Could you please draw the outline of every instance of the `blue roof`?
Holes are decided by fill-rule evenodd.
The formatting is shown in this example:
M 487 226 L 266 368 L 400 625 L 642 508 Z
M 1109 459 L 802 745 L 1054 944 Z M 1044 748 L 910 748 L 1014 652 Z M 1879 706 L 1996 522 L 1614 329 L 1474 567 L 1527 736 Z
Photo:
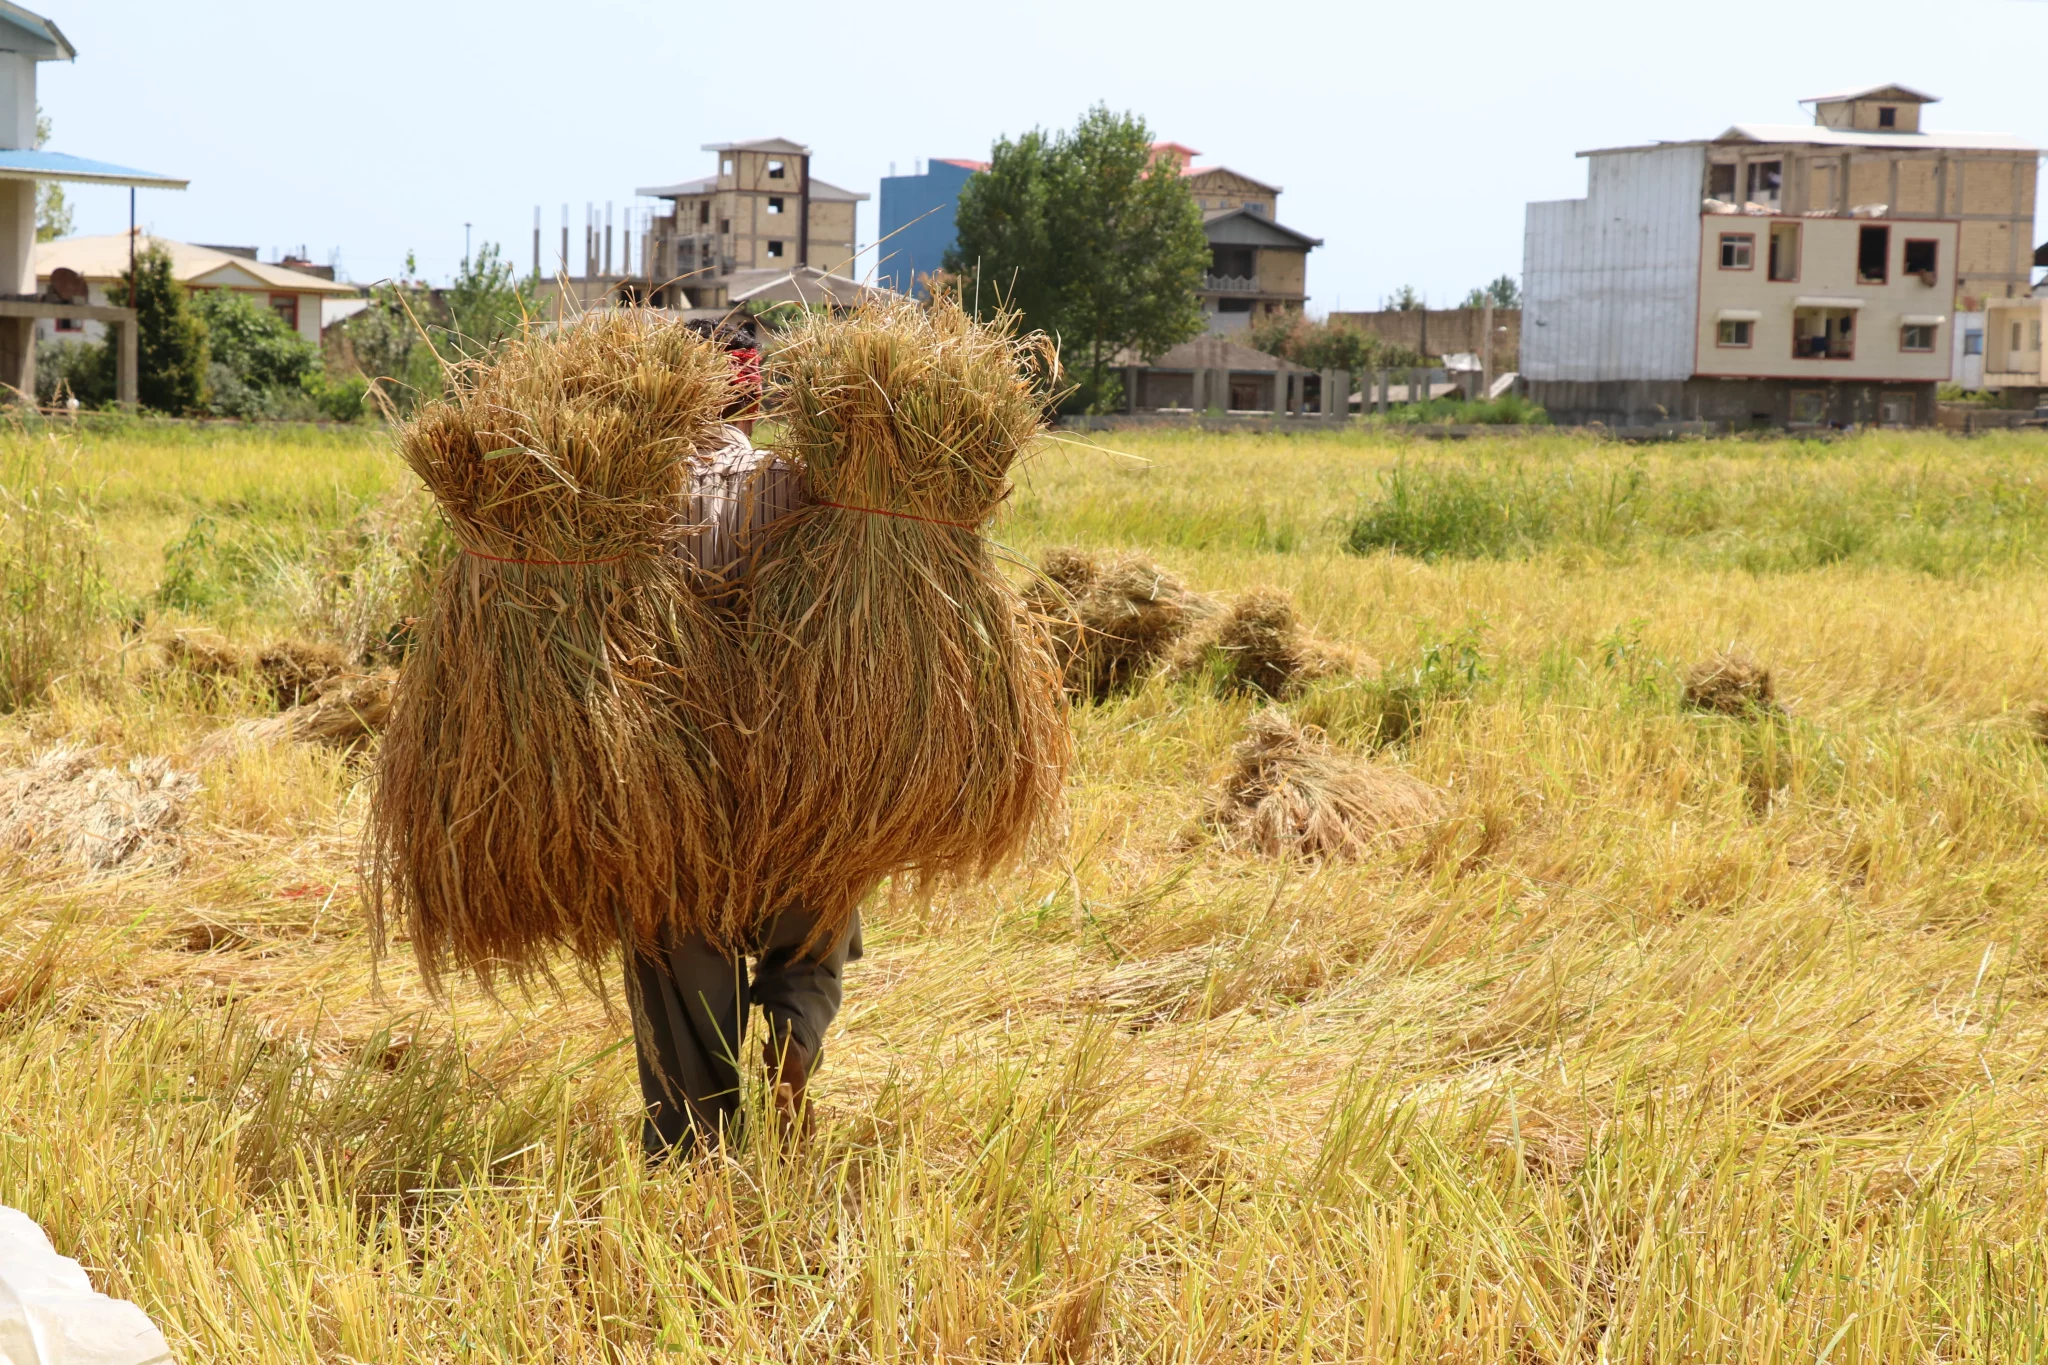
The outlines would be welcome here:
M 91 160 L 62 153 L 27 149 L 0 150 L 0 179 L 56 180 L 175 189 L 185 189 L 189 182 L 185 179 Z

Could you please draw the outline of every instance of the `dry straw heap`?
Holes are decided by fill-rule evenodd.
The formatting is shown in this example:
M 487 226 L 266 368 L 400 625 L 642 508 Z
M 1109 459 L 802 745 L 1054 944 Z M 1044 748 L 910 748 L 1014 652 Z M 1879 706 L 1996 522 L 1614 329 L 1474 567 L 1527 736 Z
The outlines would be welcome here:
M 429 981 L 453 966 L 489 978 L 532 975 L 560 948 L 592 963 L 615 951 L 623 933 L 651 937 L 663 922 L 725 896 L 731 805 L 720 748 L 733 740 L 726 716 L 688 704 L 688 696 L 744 697 L 744 676 L 709 609 L 687 590 L 686 567 L 672 553 L 688 459 L 716 439 L 732 387 L 726 356 L 679 325 L 621 309 L 518 337 L 496 362 L 457 369 L 449 398 L 424 405 L 400 434 L 400 452 L 441 504 L 464 551 L 443 575 L 395 694 L 370 820 L 370 905 L 378 942 L 401 920 Z M 669 685 L 686 668 L 691 688 Z
M 1291 597 L 1275 588 L 1251 588 L 1184 643 L 1174 662 L 1175 673 L 1208 681 L 1224 694 L 1243 693 L 1287 699 L 1307 684 L 1330 677 L 1375 671 L 1378 665 L 1362 649 L 1316 637 L 1302 623 Z
M 759 914 L 801 896 L 830 934 L 881 877 L 908 875 L 922 879 L 977 875 L 1019 852 L 1037 819 L 1057 801 L 1070 748 L 1060 681 L 1043 629 L 999 570 L 982 530 L 1009 493 L 1011 467 L 1040 431 L 1056 361 L 1042 337 L 1019 338 L 1008 324 L 980 325 L 944 298 L 926 306 L 901 300 L 839 318 L 812 317 L 796 325 L 768 360 L 782 453 L 803 465 L 817 506 L 776 526 L 752 574 L 748 649 L 765 705 L 745 794 L 758 804 L 744 821 L 746 878 L 756 901 L 733 912 Z
M 1231 750 L 1231 766 L 1205 820 L 1226 847 L 1271 856 L 1348 859 L 1419 833 L 1444 814 L 1444 801 L 1438 791 L 1405 772 L 1332 750 L 1321 730 L 1299 725 L 1283 711 L 1269 707 L 1249 717 L 1245 737 Z
M 1739 648 L 1716 653 L 1693 665 L 1683 679 L 1682 697 L 1685 704 L 1696 709 L 1732 716 L 1768 715 L 1778 711 L 1774 679 L 1770 669 Z
M 1074 548 L 1055 548 L 1044 553 L 1039 575 L 1026 586 L 1025 599 L 1047 624 L 1067 690 L 1074 696 L 1100 701 L 1144 681 L 1194 625 L 1216 610 L 1213 603 L 1141 554 L 1126 552 L 1102 558 Z

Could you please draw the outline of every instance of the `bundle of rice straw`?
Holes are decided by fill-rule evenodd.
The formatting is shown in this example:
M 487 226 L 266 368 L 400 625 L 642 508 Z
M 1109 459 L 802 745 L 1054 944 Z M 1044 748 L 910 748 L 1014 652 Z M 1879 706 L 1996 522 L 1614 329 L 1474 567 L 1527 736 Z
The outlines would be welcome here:
M 1009 469 L 1044 423 L 1043 389 L 1058 364 L 1043 336 L 1017 337 L 1010 320 L 978 324 L 953 301 L 879 303 L 842 317 L 813 316 L 793 328 L 767 362 L 783 456 L 802 462 L 816 507 L 775 524 L 752 571 L 748 644 L 765 706 L 746 794 L 760 805 L 743 820 L 747 880 L 760 899 L 732 913 L 756 919 L 801 896 L 829 937 L 880 878 L 905 874 L 919 880 L 980 875 L 1019 852 L 1038 818 L 1056 805 L 1070 748 L 1061 685 L 1043 629 L 998 569 L 982 529 L 1010 491 Z
M 399 435 L 400 451 L 440 504 L 463 551 L 443 574 L 393 698 L 370 814 L 368 893 L 377 946 L 400 919 L 430 984 L 453 965 L 480 977 L 530 978 L 557 948 L 595 965 L 631 934 L 646 942 L 664 922 L 685 922 L 725 894 L 723 864 L 731 806 L 718 751 L 733 727 L 689 698 L 744 699 L 739 653 L 687 584 L 687 566 L 673 555 L 688 459 L 714 442 L 732 389 L 725 355 L 682 327 L 634 310 L 606 311 L 555 328 L 527 330 L 493 362 L 457 368 L 449 397 L 422 406 Z M 692 688 L 671 685 L 687 669 Z
M 1231 751 L 1232 765 L 1204 820 L 1225 846 L 1266 855 L 1342 859 L 1359 857 L 1374 847 L 1414 835 L 1444 814 L 1444 800 L 1436 790 L 1405 772 L 1332 751 L 1322 730 L 1299 725 L 1282 710 L 1268 707 L 1249 717 L 1245 737 Z
M 1139 553 L 1123 552 L 1102 560 L 1079 549 L 1055 548 L 1045 553 L 1038 577 L 1026 585 L 1025 601 L 1046 621 L 1068 693 L 1098 701 L 1143 680 L 1197 621 L 1213 611 L 1213 604 Z
M 1174 667 L 1176 674 L 1206 679 L 1224 693 L 1252 693 L 1285 700 L 1305 684 L 1327 677 L 1376 671 L 1377 663 L 1361 649 L 1316 637 L 1302 625 L 1291 597 L 1279 590 L 1260 586 L 1243 594 L 1179 651 Z
M 209 633 L 178 631 L 164 645 L 167 661 L 173 666 L 206 680 L 241 676 L 261 685 L 280 709 L 301 705 L 314 694 L 319 685 L 350 670 L 349 656 L 340 646 L 322 641 L 280 640 L 258 647 L 238 646 Z
M 1684 677 L 1682 697 L 1687 706 L 1719 714 L 1739 716 L 1771 713 L 1777 710 L 1774 679 L 1770 670 L 1744 651 L 1733 649 L 1716 653 L 1692 666 Z

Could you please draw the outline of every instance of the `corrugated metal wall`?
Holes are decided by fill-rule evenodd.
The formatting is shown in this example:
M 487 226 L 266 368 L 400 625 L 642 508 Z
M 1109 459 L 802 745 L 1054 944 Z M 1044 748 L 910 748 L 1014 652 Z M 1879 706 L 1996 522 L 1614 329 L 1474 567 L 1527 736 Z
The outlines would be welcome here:
M 1688 378 L 1693 366 L 1705 149 L 1696 145 L 1601 154 L 1589 158 L 1589 196 L 1585 199 L 1528 204 L 1525 229 L 1522 373 L 1532 381 L 1668 380 Z

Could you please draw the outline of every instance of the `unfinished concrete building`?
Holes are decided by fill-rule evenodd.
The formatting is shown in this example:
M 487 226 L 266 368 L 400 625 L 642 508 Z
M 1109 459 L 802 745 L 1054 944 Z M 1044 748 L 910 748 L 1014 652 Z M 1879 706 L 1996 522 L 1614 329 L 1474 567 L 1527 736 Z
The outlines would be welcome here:
M 1937 385 L 1951 378 L 1954 313 L 2027 292 L 2037 150 L 2013 134 L 1925 131 L 1920 111 L 1935 98 L 1896 84 L 1814 98 L 1813 125 L 1737 124 L 1715 139 L 1588 151 L 1589 189 L 1585 199 L 1529 204 L 1525 232 L 1522 368 L 1532 396 L 1562 422 L 1632 426 L 1686 420 L 1775 426 L 1932 423 Z
M 672 307 L 724 307 L 753 285 L 808 268 L 851 279 L 856 253 L 856 207 L 870 196 L 830 184 L 811 175 L 811 148 L 785 138 L 706 145 L 718 158 L 717 174 L 676 185 L 637 188 L 636 194 L 667 200 L 673 208 L 655 217 L 642 250 L 644 291 L 657 303 Z

